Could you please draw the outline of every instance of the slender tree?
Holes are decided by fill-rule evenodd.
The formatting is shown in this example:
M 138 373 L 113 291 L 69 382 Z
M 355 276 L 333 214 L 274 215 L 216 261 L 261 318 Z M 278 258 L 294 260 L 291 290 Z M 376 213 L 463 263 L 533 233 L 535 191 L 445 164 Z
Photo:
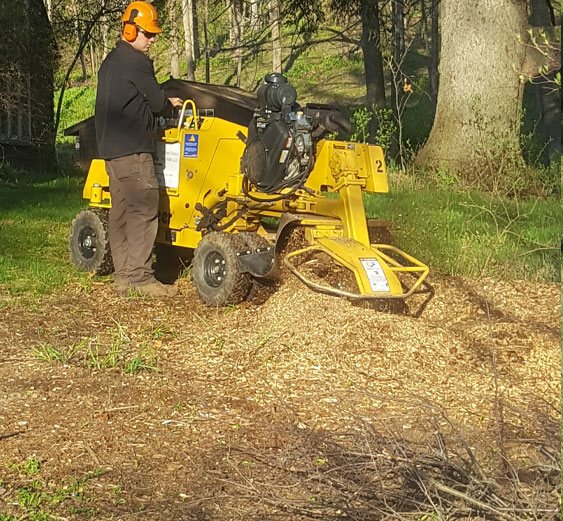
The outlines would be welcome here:
M 280 8 L 280 0 L 269 0 L 270 19 L 272 34 L 272 72 L 282 72 L 282 50 L 281 31 Z
M 182 18 L 184 30 L 184 44 L 187 69 L 186 74 L 187 79 L 193 81 L 195 80 L 195 70 L 194 47 L 194 35 L 193 12 L 193 0 L 181 0 L 182 12 Z

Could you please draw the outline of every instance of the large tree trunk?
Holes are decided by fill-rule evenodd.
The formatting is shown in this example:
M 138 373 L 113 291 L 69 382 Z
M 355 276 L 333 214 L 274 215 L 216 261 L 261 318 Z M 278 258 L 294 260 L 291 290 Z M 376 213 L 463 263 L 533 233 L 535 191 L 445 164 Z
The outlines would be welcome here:
M 383 72 L 383 61 L 380 48 L 381 47 L 380 34 L 379 11 L 377 0 L 362 0 L 361 4 L 360 13 L 362 24 L 361 46 L 363 53 L 366 82 L 366 104 L 368 107 L 385 108 L 385 88 Z
M 441 25 L 440 86 L 434 123 L 428 140 L 417 158 L 417 164 L 422 166 L 445 167 L 458 172 L 493 166 L 491 162 L 509 150 L 518 150 L 523 85 L 519 78 L 519 71 L 523 70 L 526 59 L 526 47 L 519 40 L 526 41 L 527 18 L 526 3 L 522 0 L 441 0 Z

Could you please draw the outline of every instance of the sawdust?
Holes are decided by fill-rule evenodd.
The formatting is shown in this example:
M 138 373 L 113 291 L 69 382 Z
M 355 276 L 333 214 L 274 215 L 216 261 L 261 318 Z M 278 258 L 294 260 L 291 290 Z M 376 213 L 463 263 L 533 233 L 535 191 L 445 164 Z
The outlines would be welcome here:
M 371 431 L 423 447 L 440 436 L 453 447 L 462 438 L 486 473 L 496 477 L 506 472 L 507 460 L 514 469 L 546 466 L 551 457 L 559 466 L 561 300 L 560 285 L 432 276 L 432 292 L 414 297 L 400 313 L 377 312 L 334 297 L 313 293 L 293 278 L 261 291 L 251 302 L 220 310 L 202 306 L 189 279 L 179 280 L 181 295 L 167 301 L 115 298 L 109 284 L 94 283 L 88 292 L 76 286 L 41 300 L 36 307 L 14 305 L 3 310 L 0 322 L 0 466 L 3 482 L 13 484 L 13 489 L 0 487 L 0 502 L 13 505 L 15 488 L 23 479 L 11 465 L 35 455 L 42 461 L 41 477 L 52 482 L 102 469 L 88 489 L 93 519 L 266 519 L 269 515 L 284 519 L 338 518 L 337 509 L 348 502 L 319 477 L 319 469 L 344 468 L 335 455 L 334 440 L 365 449 Z M 60 351 L 81 345 L 67 364 L 38 360 L 31 349 L 50 345 Z M 151 359 L 159 370 L 125 374 L 123 364 L 140 352 Z M 94 368 L 93 354 L 105 355 L 117 352 L 114 367 Z M 293 510 L 292 505 L 332 504 L 335 511 Z M 83 514 L 70 512 L 61 505 L 60 519 L 86 519 Z M 549 520 L 558 505 L 552 490 L 544 491 L 552 500 Z M 537 475 L 529 493 L 540 494 Z M 120 487 L 122 501 L 115 501 L 114 487 Z

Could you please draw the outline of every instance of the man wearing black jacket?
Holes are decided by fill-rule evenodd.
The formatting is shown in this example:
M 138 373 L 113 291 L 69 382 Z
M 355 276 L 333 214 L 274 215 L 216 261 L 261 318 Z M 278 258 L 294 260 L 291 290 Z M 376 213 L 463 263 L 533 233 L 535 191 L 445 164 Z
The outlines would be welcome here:
M 158 228 L 159 189 L 153 161 L 155 120 L 154 113 L 162 112 L 168 105 L 181 106 L 183 101 L 178 98 L 167 98 L 156 79 L 153 66 L 146 53 L 154 42 L 157 34 L 161 32 L 155 8 L 147 2 L 135 1 L 128 6 L 122 17 L 123 26 L 122 37 L 103 62 L 98 73 L 98 83 L 95 113 L 96 136 L 100 157 L 105 160 L 110 182 L 111 206 L 108 231 L 110 246 L 115 269 L 114 278 L 115 291 L 120 295 L 126 294 L 131 287 L 143 295 L 154 297 L 170 296 L 177 292 L 174 286 L 162 284 L 155 279 L 152 267 L 152 252 Z

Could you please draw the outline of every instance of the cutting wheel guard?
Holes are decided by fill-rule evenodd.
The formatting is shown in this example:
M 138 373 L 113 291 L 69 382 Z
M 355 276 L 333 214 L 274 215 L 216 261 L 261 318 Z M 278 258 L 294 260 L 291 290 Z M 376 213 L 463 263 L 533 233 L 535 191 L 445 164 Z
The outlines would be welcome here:
M 405 299 L 412 295 L 421 285 L 429 273 L 429 268 L 421 262 L 405 252 L 393 246 L 384 244 L 372 244 L 368 251 L 373 259 L 377 260 L 387 278 L 391 275 L 398 282 L 396 275 L 400 273 L 409 273 L 416 277 L 416 281 L 410 286 L 406 292 L 393 292 L 387 291 L 363 293 L 354 293 L 314 282 L 309 278 L 292 263 L 291 259 L 308 252 L 318 251 L 326 253 L 339 264 L 351 270 L 358 280 L 358 266 L 362 265 L 362 259 L 357 258 L 355 263 L 348 262 L 336 254 L 327 244 L 316 244 L 291 252 L 284 257 L 283 261 L 285 266 L 300 280 L 312 289 L 320 292 L 348 298 L 361 300 L 376 299 Z M 410 263 L 412 265 L 404 265 L 387 254 L 383 250 L 395 253 L 399 257 Z

